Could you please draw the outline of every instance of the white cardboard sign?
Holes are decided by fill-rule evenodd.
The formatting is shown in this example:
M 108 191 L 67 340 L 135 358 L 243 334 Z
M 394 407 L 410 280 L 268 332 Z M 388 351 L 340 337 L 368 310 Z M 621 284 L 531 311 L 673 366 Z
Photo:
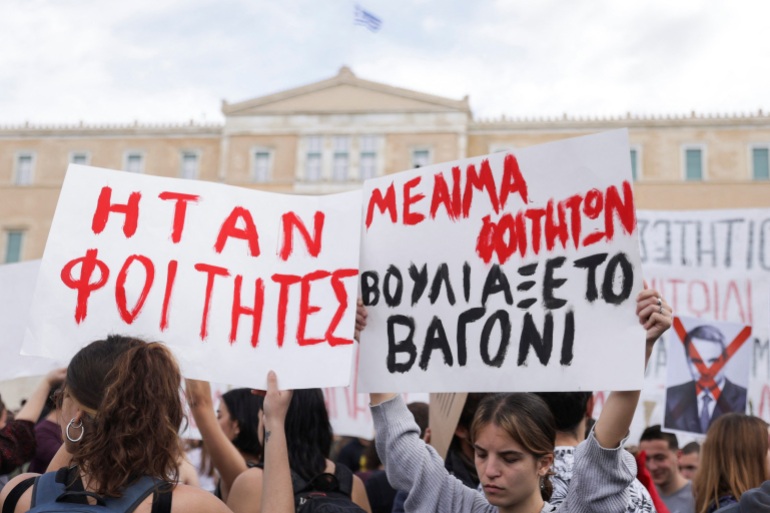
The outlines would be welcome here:
M 48 358 L 20 355 L 21 349 L 24 338 L 25 329 L 40 264 L 40 260 L 24 262 L 0 265 L 0 330 L 2 334 L 0 341 L 2 356 L 0 360 L 0 381 L 24 377 L 30 377 L 44 375 L 56 368 L 67 365 Z
M 643 382 L 644 335 L 635 313 L 635 299 L 642 286 L 627 132 L 619 130 L 417 169 L 368 181 L 364 188 L 361 271 L 361 294 L 369 312 L 367 329 L 362 333 L 359 389 L 369 391 L 412 391 L 429 392 L 639 389 Z
M 676 315 L 713 321 L 751 325 L 752 333 L 745 350 L 751 352 L 751 362 L 748 371 L 748 412 L 770 422 L 770 209 L 726 209 L 693 211 L 638 211 L 638 217 L 641 257 L 647 281 L 663 295 L 671 305 Z M 651 359 L 642 399 L 656 405 L 648 422 L 663 424 L 665 380 L 669 364 L 676 355 L 671 355 L 665 344 L 658 344 Z
M 67 357 L 89 342 L 115 332 L 166 342 L 175 352 L 187 377 L 241 386 L 265 388 L 267 371 L 273 368 L 282 378 L 282 386 L 293 388 L 348 385 L 353 354 L 353 333 L 360 224 L 360 191 L 328 196 L 299 196 L 276 194 L 210 183 L 140 175 L 82 166 L 70 166 L 64 181 L 36 287 L 24 350 L 31 354 Z

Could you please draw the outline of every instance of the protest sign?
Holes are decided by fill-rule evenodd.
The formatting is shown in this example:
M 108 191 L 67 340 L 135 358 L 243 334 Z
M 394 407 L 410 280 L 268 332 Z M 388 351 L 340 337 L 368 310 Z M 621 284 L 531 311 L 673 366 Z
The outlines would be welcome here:
M 725 413 L 744 413 L 746 409 L 748 379 L 750 367 L 751 345 L 745 342 L 751 337 L 751 327 L 736 323 L 686 317 L 674 317 L 673 329 L 667 335 L 667 349 L 669 355 L 664 420 L 663 427 L 667 430 L 704 434 L 712 422 Z
M 430 395 L 429 425 L 431 430 L 430 443 L 442 458 L 446 459 L 447 453 L 453 439 L 460 418 L 468 396 L 468 393 L 434 393 Z
M 413 391 L 430 392 L 634 389 L 642 386 L 644 336 L 635 313 L 635 299 L 642 286 L 627 134 L 620 130 L 427 167 L 367 181 L 364 187 L 361 269 L 361 294 L 368 311 L 368 327 L 362 334 L 360 389 L 368 391 Z
M 677 316 L 728 322 L 752 326 L 752 334 L 746 344 L 752 355 L 748 375 L 748 412 L 770 422 L 770 209 L 736 209 L 730 210 L 674 211 L 637 211 L 640 253 L 646 280 L 666 298 Z M 666 344 L 658 344 L 650 360 L 642 400 L 658 405 L 650 417 L 650 423 L 663 424 L 665 380 L 671 356 Z
M 66 366 L 66 360 L 58 361 L 48 358 L 20 355 L 21 350 L 24 339 L 24 333 L 40 264 L 40 260 L 0 265 L 0 321 L 2 356 L 0 360 L 0 381 L 18 378 L 44 375 L 56 368 Z
M 115 332 L 166 342 L 173 349 L 187 377 L 241 386 L 265 387 L 268 369 L 277 371 L 283 388 L 347 385 L 352 361 L 360 210 L 360 191 L 330 196 L 301 196 L 274 194 L 211 183 L 147 176 L 82 166 L 70 166 L 65 179 L 45 251 L 34 297 L 24 350 L 32 354 L 67 357 L 89 342 Z

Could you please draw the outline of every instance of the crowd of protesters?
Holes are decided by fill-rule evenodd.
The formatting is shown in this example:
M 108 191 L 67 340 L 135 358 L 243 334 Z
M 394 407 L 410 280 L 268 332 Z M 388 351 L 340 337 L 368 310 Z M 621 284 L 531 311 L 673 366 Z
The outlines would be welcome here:
M 160 343 L 113 335 L 80 349 L 67 368 L 49 373 L 14 416 L 0 400 L 0 505 L 3 513 L 19 513 L 51 500 L 103 505 L 113 510 L 148 512 L 194 512 L 277 513 L 296 511 L 318 494 L 348 502 L 352 511 L 553 513 L 558 512 L 713 513 L 770 511 L 770 457 L 768 425 L 759 418 L 737 413 L 724 415 L 712 424 L 702 445 L 689 444 L 680 451 L 676 436 L 655 426 L 646 429 L 634 454 L 625 450 L 629 428 L 639 400 L 639 391 L 614 391 L 608 398 L 594 424 L 591 392 L 470 394 L 444 458 L 430 446 L 427 404 L 406 405 L 399 394 L 370 394 L 375 431 L 374 442 L 351 439 L 344 445 L 334 438 L 321 389 L 280 391 L 280 377 L 270 372 L 267 391 L 261 394 L 244 388 L 225 393 L 217 407 L 213 402 L 209 383 L 188 380 L 185 385 L 189 408 L 202 439 L 189 448 L 178 435 L 185 420 L 180 371 L 170 351 Z M 658 338 L 671 326 L 672 310 L 656 290 L 646 289 L 637 297 L 637 315 L 646 332 L 645 364 Z M 365 329 L 366 311 L 359 307 L 356 330 Z

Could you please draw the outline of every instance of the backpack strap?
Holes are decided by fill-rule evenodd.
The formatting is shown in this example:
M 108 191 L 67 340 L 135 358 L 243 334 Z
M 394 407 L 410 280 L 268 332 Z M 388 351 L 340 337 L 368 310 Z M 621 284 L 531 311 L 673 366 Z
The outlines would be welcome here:
M 174 487 L 168 486 L 167 489 L 162 489 L 156 488 L 154 492 L 151 513 L 171 513 L 172 493 Z
M 3 504 L 2 513 L 14 513 L 17 504 L 22 495 L 32 486 L 37 478 L 35 477 L 30 477 L 17 484 L 8 494 Z
M 292 482 L 293 493 L 296 495 L 304 491 L 312 484 L 305 480 L 298 474 L 294 471 L 290 470 L 291 474 Z
M 57 478 L 62 472 L 67 470 L 63 468 L 56 472 L 48 472 L 35 478 L 30 506 L 33 508 L 39 503 L 54 502 L 63 493 L 66 491 L 66 486 L 65 481 Z
M 137 482 L 126 488 L 120 498 L 108 498 L 107 501 L 111 509 L 127 513 L 133 512 L 149 495 L 153 493 L 158 485 L 155 479 L 147 476 L 142 476 Z
M 53 502 L 67 497 L 73 500 L 70 502 L 78 502 L 82 504 L 88 504 L 87 499 L 89 495 L 94 495 L 96 499 L 101 499 L 93 494 L 88 493 L 84 489 L 81 481 L 77 472 L 77 467 L 62 467 L 58 471 L 45 473 L 35 478 L 34 486 L 31 501 L 31 507 L 35 507 L 39 503 Z M 104 501 L 101 500 L 100 504 L 104 505 Z
M 353 479 L 353 473 L 345 464 L 335 463 L 335 476 L 338 482 L 338 489 L 348 497 L 352 497 Z

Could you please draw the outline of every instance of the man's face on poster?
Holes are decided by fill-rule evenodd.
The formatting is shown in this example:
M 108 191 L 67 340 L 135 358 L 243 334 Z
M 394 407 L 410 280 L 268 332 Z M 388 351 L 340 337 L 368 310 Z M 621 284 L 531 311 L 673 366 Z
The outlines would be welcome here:
M 711 368 L 714 364 L 722 355 L 724 351 L 724 347 L 723 342 L 694 337 L 690 341 L 693 348 L 697 351 L 697 355 L 693 352 L 687 355 L 689 369 L 693 380 L 697 381 L 701 375 L 697 367 L 701 364 L 707 368 Z M 714 380 L 718 386 L 722 386 L 725 378 L 724 373 L 724 366 L 714 377 Z

